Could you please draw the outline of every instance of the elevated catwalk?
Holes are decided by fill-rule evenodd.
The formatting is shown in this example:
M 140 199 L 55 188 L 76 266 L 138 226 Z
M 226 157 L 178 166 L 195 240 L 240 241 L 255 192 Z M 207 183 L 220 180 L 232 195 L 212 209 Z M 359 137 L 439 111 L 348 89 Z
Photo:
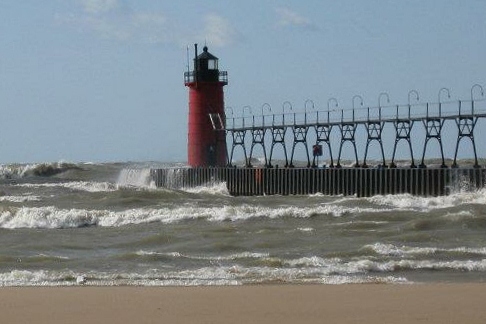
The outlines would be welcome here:
M 471 100 L 444 101 L 442 97 L 450 98 L 450 91 L 445 87 L 439 91 L 438 102 L 419 102 L 418 92 L 414 90 L 409 92 L 407 104 L 381 106 L 382 99 L 389 101 L 386 92 L 379 95 L 378 106 L 366 107 L 361 96 L 353 96 L 352 108 L 339 109 L 338 101 L 334 98 L 329 99 L 326 110 L 316 109 L 312 101 L 307 100 L 300 112 L 296 112 L 288 101 L 282 105 L 281 113 L 274 113 L 270 105 L 264 104 L 261 108 L 261 115 L 245 115 L 245 111 L 252 111 L 251 107 L 245 106 L 242 115 L 235 117 L 232 109 L 224 129 L 214 129 L 227 134 L 229 151 L 228 165 L 231 165 L 236 151 L 241 151 L 247 166 L 251 166 L 256 147 L 262 149 L 265 167 L 272 167 L 274 154 L 278 149 L 285 160 L 284 166 L 294 167 L 295 151 L 300 148 L 304 152 L 308 168 L 316 165 L 316 157 L 323 156 L 330 161 L 329 167 L 341 167 L 342 152 L 345 145 L 352 146 L 355 166 L 368 167 L 369 150 L 372 144 L 378 145 L 382 166 L 396 167 L 395 161 L 398 145 L 402 143 L 406 144 L 405 152 L 410 156 L 410 167 L 416 167 L 416 148 L 422 146 L 421 159 L 418 167 L 425 167 L 427 149 L 434 143 L 438 145 L 442 168 L 447 167 L 444 149 L 444 134 L 454 137 L 447 147 L 454 147 L 454 156 L 449 157 L 453 160 L 451 167 L 458 167 L 457 160 L 459 149 L 470 144 L 467 149 L 471 148 L 475 167 L 479 167 L 476 147 L 475 132 L 478 122 L 486 118 L 486 103 L 482 86 L 476 84 L 471 89 Z M 388 166 L 383 142 L 385 138 L 394 139 L 392 154 L 388 156 Z M 358 157 L 358 145 L 364 148 L 364 156 Z M 338 150 L 337 160 L 334 154 Z

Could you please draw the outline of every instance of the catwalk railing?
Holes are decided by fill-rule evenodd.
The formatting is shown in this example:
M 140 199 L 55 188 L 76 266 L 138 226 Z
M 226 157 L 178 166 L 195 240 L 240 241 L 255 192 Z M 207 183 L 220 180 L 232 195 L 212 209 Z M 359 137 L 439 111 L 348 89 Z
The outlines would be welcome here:
M 296 147 L 304 146 L 307 167 L 316 166 L 316 157 L 324 155 L 330 159 L 329 167 L 341 167 L 343 146 L 350 142 L 354 151 L 354 167 L 367 167 L 369 148 L 372 143 L 377 142 L 381 153 L 380 160 L 382 167 L 396 167 L 396 159 L 397 147 L 400 142 L 406 142 L 410 156 L 410 167 L 416 167 L 414 147 L 417 140 L 423 141 L 422 151 L 419 167 L 425 167 L 426 152 L 431 140 L 436 141 L 439 145 L 441 164 L 443 168 L 447 167 L 443 139 L 444 132 L 451 133 L 451 127 L 456 134 L 451 166 L 456 168 L 459 146 L 468 139 L 472 145 L 474 167 L 479 168 L 475 136 L 477 121 L 486 117 L 486 102 L 482 85 L 475 84 L 471 89 L 471 99 L 450 101 L 450 92 L 446 87 L 439 90 L 437 102 L 420 103 L 418 92 L 413 90 L 408 93 L 408 104 L 389 105 L 389 98 L 387 93 L 380 94 L 377 107 L 365 107 L 362 96 L 353 96 L 352 108 L 340 109 L 335 97 L 328 100 L 326 110 L 316 109 L 314 103 L 308 99 L 305 103 L 303 111 L 295 112 L 290 102 L 284 102 L 280 113 L 275 113 L 269 104 L 261 105 L 260 114 L 254 115 L 250 106 L 243 107 L 241 116 L 234 116 L 234 111 L 228 107 L 225 126 L 215 130 L 226 131 L 228 142 L 228 165 L 232 166 L 235 150 L 240 149 L 243 153 L 245 166 L 251 167 L 255 148 L 262 148 L 265 167 L 273 167 L 274 151 L 279 148 L 284 157 L 284 167 L 294 167 Z M 394 137 L 392 156 L 386 156 L 382 138 Z M 365 145 L 364 156 L 358 158 L 357 145 L 357 131 L 363 131 L 360 139 Z M 333 152 L 335 138 L 339 147 L 336 165 Z M 381 105 L 385 99 L 388 105 Z

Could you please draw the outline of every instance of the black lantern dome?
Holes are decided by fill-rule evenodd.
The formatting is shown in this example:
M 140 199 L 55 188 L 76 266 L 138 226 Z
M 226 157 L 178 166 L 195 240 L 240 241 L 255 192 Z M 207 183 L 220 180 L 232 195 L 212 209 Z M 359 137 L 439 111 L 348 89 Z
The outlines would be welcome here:
M 218 82 L 219 75 L 218 64 L 218 58 L 210 53 L 208 51 L 208 47 L 204 46 L 202 53 L 195 58 L 195 70 L 197 70 L 198 81 L 203 82 Z
M 219 71 L 218 64 L 218 58 L 210 53 L 208 51 L 208 47 L 204 45 L 203 52 L 200 54 L 197 53 L 197 44 L 195 44 L 194 68 L 193 71 L 188 71 L 184 73 L 185 84 L 189 85 L 193 83 L 203 82 L 214 83 L 221 83 L 225 85 L 228 83 L 227 72 L 225 71 Z

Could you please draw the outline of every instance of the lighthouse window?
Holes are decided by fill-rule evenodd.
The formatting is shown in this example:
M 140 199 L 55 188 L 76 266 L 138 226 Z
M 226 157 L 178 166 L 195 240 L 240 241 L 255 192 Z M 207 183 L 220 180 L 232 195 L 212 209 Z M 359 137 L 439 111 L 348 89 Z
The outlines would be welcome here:
M 217 60 L 208 60 L 208 69 L 211 70 L 216 70 L 217 68 Z

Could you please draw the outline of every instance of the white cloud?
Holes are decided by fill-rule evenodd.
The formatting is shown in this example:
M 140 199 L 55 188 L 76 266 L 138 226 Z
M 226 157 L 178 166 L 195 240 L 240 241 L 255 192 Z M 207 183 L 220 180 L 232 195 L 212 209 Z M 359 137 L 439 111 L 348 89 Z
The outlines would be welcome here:
M 149 43 L 154 43 L 167 42 L 172 36 L 170 23 L 164 14 L 153 12 L 145 12 L 135 11 L 128 7 L 125 2 L 121 2 L 118 0 L 75 0 L 81 10 L 74 14 L 55 15 L 59 23 L 73 26 L 79 30 L 83 31 L 90 31 L 102 38 L 113 39 L 120 41 L 133 41 Z
M 284 7 L 279 7 L 281 8 L 276 8 L 276 12 L 278 17 L 277 25 L 282 27 L 293 26 L 303 28 L 309 30 L 316 30 L 317 26 L 309 19 L 303 16 L 296 12 Z
M 60 23 L 73 26 L 82 32 L 90 31 L 100 37 L 107 39 L 112 39 L 120 41 L 150 43 L 173 43 L 179 45 L 185 45 L 189 43 L 206 41 L 213 46 L 221 47 L 233 43 L 243 36 L 223 17 L 214 13 L 205 15 L 202 22 L 193 22 L 203 27 L 197 28 L 187 25 L 187 21 L 179 23 L 162 13 L 137 10 L 129 7 L 124 0 L 73 0 L 78 5 L 76 13 L 60 15 L 55 16 Z
M 230 24 L 228 20 L 218 15 L 213 13 L 214 14 L 209 14 L 204 17 L 204 26 L 202 38 L 208 41 L 211 45 L 216 46 L 222 46 L 226 45 L 231 44 L 241 37 L 241 36 L 231 24 Z
M 108 39 L 127 40 L 132 37 L 132 33 L 127 26 L 120 26 L 104 19 L 97 18 L 93 17 L 86 17 L 82 20 L 82 24 L 83 24 L 94 31 L 102 37 Z
M 134 25 L 139 26 L 161 26 L 167 23 L 167 19 L 165 15 L 154 13 L 137 13 L 132 16 Z
M 104 13 L 110 11 L 114 9 L 118 6 L 118 0 L 78 0 L 78 1 L 83 8 L 85 12 L 89 13 L 90 14 L 99 14 Z
M 146 13 L 142 12 L 133 14 L 130 19 L 130 28 L 135 39 L 141 40 L 147 43 L 157 43 L 168 42 L 174 36 L 172 32 L 173 28 L 170 21 L 165 15 L 158 13 Z

